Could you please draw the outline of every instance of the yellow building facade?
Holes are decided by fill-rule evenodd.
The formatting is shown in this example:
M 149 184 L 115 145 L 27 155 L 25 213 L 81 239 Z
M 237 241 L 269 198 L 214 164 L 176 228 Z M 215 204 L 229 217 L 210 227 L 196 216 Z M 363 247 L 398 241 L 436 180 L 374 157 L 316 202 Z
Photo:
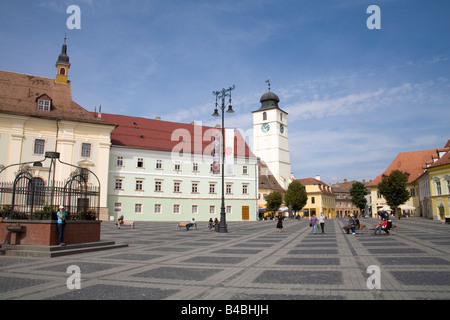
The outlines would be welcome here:
M 0 155 L 0 170 L 5 168 L 1 174 L 0 179 L 5 182 L 13 180 L 18 167 L 6 168 L 11 165 L 27 162 L 34 177 L 41 178 L 44 182 L 49 180 L 49 171 L 55 172 L 54 181 L 62 181 L 67 178 L 70 173 L 62 166 L 55 166 L 54 171 L 50 169 L 51 161 L 45 157 L 46 152 L 56 152 L 60 154 L 60 161 L 73 165 L 88 169 L 94 173 L 102 184 L 100 191 L 100 219 L 107 217 L 107 194 L 108 166 L 111 142 L 110 135 L 115 126 L 101 119 L 96 115 L 87 111 L 72 100 L 71 84 L 67 79 L 69 67 L 66 44 L 64 43 L 62 51 L 56 64 L 57 74 L 54 79 L 5 71 L 0 71 L 0 90 L 2 97 L 0 104 L 0 144 L 2 148 Z
M 305 186 L 308 198 L 307 202 L 302 211 L 304 217 L 310 217 L 313 215 L 317 216 L 322 213 L 324 214 L 325 218 L 329 219 L 336 218 L 336 199 L 331 187 L 326 184 L 318 179 L 310 178 L 304 179 L 296 179 Z
M 429 172 L 429 176 L 431 201 L 432 212 L 434 220 L 438 220 L 445 221 L 445 219 L 450 219 L 450 151 L 447 151 L 440 159 L 425 169 Z

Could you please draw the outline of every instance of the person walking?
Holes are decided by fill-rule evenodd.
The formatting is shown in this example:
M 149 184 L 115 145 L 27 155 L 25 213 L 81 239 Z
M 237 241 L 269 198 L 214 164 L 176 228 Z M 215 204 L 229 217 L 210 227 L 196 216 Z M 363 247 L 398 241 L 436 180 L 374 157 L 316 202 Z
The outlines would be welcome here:
M 276 228 L 280 229 L 279 230 L 279 232 L 282 232 L 283 226 L 283 218 L 282 213 L 279 213 L 278 215 Z
M 311 218 L 310 225 L 311 225 L 313 229 L 313 233 L 315 236 L 317 229 L 317 224 L 318 220 L 316 216 L 315 215 L 314 213 Z
M 59 246 L 65 246 L 64 239 L 64 234 L 66 222 L 66 213 L 63 205 L 60 205 L 59 209 L 57 213 L 57 220 L 58 236 Z
M 324 227 L 325 221 L 325 217 L 322 211 L 319 217 L 319 222 L 321 230 L 321 233 L 324 234 Z

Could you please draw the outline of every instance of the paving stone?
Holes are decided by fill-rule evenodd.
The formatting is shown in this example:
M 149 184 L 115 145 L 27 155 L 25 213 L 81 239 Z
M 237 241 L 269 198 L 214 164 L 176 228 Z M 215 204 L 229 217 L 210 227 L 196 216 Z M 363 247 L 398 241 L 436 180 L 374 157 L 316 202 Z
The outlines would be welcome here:
M 343 280 L 342 273 L 338 271 L 301 271 L 279 272 L 275 272 L 271 270 L 269 271 L 265 271 L 260 275 L 252 282 L 257 283 L 285 284 L 305 284 L 303 285 L 314 284 L 318 285 L 325 284 L 342 284 Z

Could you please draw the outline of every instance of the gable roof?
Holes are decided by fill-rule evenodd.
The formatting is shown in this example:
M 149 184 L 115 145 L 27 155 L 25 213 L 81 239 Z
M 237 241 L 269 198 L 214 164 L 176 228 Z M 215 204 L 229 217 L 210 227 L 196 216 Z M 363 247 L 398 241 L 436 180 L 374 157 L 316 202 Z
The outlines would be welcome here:
M 420 177 L 423 173 L 423 167 L 426 163 L 438 155 L 436 149 L 429 150 L 415 151 L 399 153 L 386 170 L 380 175 L 376 177 L 373 181 L 368 184 L 368 186 L 377 186 L 381 182 L 383 177 L 389 175 L 392 171 L 397 170 L 404 172 L 408 175 L 408 179 L 407 183 L 412 183 Z
M 49 119 L 69 120 L 74 121 L 108 125 L 109 123 L 97 118 L 72 100 L 72 96 L 70 83 L 64 84 L 57 84 L 54 79 L 41 77 L 0 70 L 0 112 L 18 115 L 38 117 Z M 51 109 L 48 111 L 37 109 L 37 98 L 47 96 L 51 101 Z
M 166 151 L 179 151 L 184 147 L 183 151 L 188 152 L 202 154 L 211 154 L 214 133 L 221 132 L 220 128 L 216 128 L 191 124 L 179 123 L 147 118 L 110 114 L 102 113 L 100 118 L 106 121 L 117 126 L 111 133 L 111 139 L 112 145 L 144 149 Z M 234 146 L 234 156 L 249 157 L 255 157 L 245 141 L 239 131 L 235 129 Z

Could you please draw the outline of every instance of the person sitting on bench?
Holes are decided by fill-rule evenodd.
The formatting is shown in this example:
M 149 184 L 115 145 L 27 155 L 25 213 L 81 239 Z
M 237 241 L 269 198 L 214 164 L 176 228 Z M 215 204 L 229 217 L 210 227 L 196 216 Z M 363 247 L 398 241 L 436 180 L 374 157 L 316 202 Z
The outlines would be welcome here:
M 118 219 L 116 223 L 117 227 L 119 228 L 117 229 L 120 229 L 120 225 L 123 224 L 124 217 L 122 214 Z
M 385 233 L 389 235 L 391 233 L 389 232 L 392 227 L 392 222 L 389 218 L 389 220 L 387 220 L 387 224 L 385 229 L 384 227 L 383 231 L 387 232 Z
M 387 224 L 387 222 L 385 218 L 383 218 L 381 223 L 376 227 L 374 232 L 373 235 L 376 235 L 377 231 L 378 231 L 378 232 L 381 237 L 381 230 L 386 228 Z
M 190 227 L 196 224 L 196 222 L 194 218 L 192 218 L 191 222 L 187 224 L 186 225 L 186 230 L 188 231 Z

